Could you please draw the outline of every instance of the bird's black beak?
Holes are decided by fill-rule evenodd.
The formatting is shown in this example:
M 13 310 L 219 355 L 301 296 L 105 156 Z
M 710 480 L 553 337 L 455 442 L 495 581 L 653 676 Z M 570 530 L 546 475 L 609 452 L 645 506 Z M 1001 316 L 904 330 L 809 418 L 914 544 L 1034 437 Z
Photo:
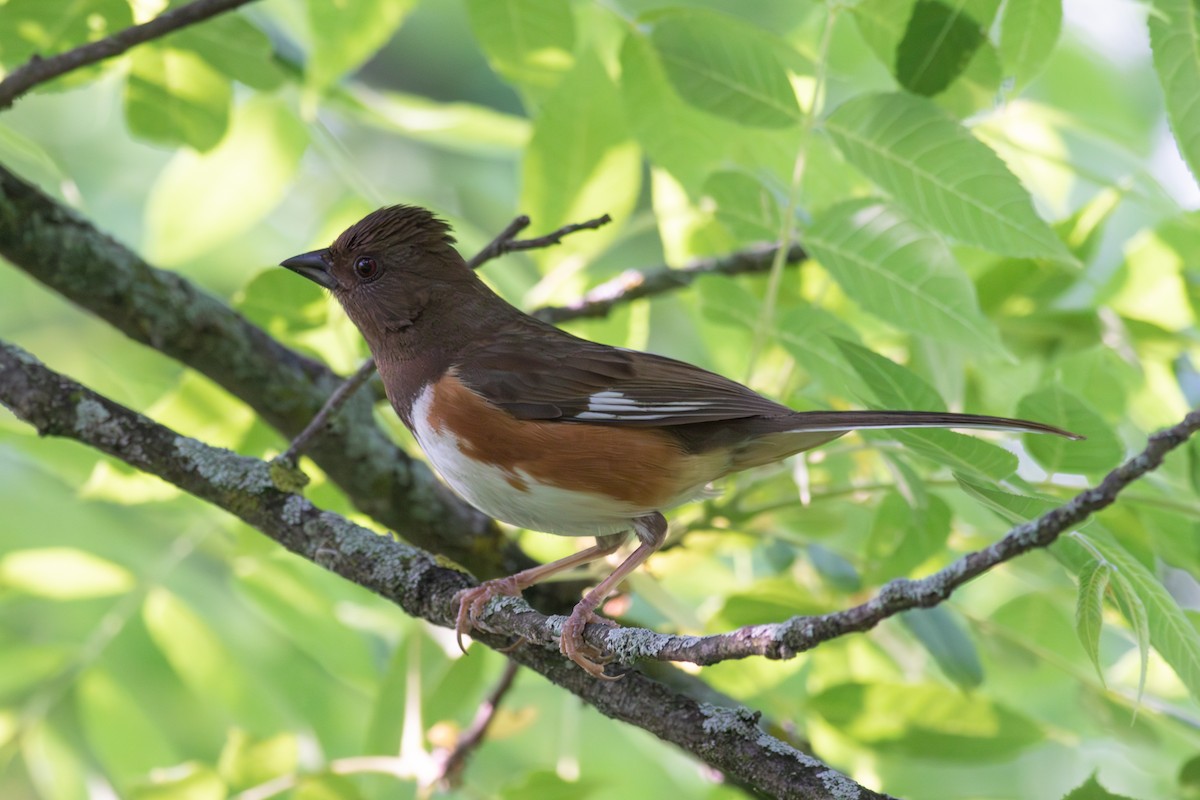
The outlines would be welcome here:
M 327 261 L 328 249 L 321 249 L 298 255 L 282 261 L 280 265 L 297 273 L 330 290 L 337 288 L 338 282 L 331 273 Z

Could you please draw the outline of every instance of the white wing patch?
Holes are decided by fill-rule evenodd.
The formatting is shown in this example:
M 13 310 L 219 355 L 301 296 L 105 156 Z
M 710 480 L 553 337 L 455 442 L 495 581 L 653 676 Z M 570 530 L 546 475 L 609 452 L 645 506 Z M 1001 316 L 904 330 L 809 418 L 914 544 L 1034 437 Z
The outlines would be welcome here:
M 588 399 L 588 410 L 574 415 L 577 420 L 615 420 L 620 419 L 643 420 L 655 420 L 678 414 L 698 411 L 711 404 L 704 402 L 687 401 L 658 403 L 651 405 L 644 405 L 616 390 L 605 390 L 591 395 Z

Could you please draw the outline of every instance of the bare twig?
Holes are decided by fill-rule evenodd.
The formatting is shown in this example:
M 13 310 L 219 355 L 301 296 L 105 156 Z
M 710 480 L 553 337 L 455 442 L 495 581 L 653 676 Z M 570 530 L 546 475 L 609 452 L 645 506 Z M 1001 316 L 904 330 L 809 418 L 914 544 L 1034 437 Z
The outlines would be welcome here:
M 606 214 L 599 217 L 580 223 L 567 224 L 543 236 L 521 240 L 515 239 L 516 234 L 528 227 L 530 221 L 527 216 L 519 216 L 498 236 L 474 257 L 467 262 L 472 269 L 477 269 L 483 264 L 506 253 L 544 248 L 559 244 L 565 236 L 578 231 L 596 229 L 611 222 L 611 217 Z
M 467 261 L 467 265 L 472 269 L 477 269 L 489 260 L 496 258 L 506 252 L 505 247 L 523 230 L 531 224 L 530 218 L 525 215 L 521 215 L 516 218 L 487 245 L 477 253 L 474 257 Z
M 44 435 L 62 436 L 87 444 L 160 478 L 241 518 L 293 552 L 401 606 L 407 612 L 448 628 L 454 624 L 453 596 L 468 584 L 468 578 L 424 551 L 371 532 L 334 513 L 321 510 L 300 495 L 279 490 L 271 480 L 269 465 L 183 436 L 52 371 L 22 349 L 0 341 L 0 402 Z M 886 797 L 859 785 L 818 760 L 761 731 L 757 713 L 701 703 L 635 671 L 616 684 L 595 680 L 561 656 L 557 648 L 521 647 L 508 656 L 579 696 L 604 714 L 639 727 L 677 745 L 727 774 L 731 780 L 773 797 L 823 799 L 851 796 L 868 800 Z M 472 637 L 493 647 L 507 646 L 509 639 L 478 632 Z M 510 604 L 528 609 L 524 602 L 512 599 Z M 541 616 L 543 628 L 551 621 Z
M 680 268 L 663 267 L 650 271 L 628 271 L 590 290 L 580 299 L 565 306 L 549 306 L 533 311 L 533 315 L 546 322 L 557 323 L 580 318 L 604 317 L 615 306 L 653 295 L 688 286 L 701 276 L 709 274 L 737 275 L 769 272 L 777 250 L 777 246 L 766 246 L 734 253 L 723 257 L 697 260 Z M 797 264 L 807 259 L 807 253 L 798 245 L 791 245 L 785 257 L 785 264 Z
M 329 420 L 354 393 L 371 378 L 375 371 L 375 364 L 373 358 L 368 358 L 351 376 L 334 391 L 326 402 L 305 428 L 292 441 L 287 449 L 273 461 L 290 468 L 295 467 L 298 458 L 304 451 L 313 437 L 322 429 Z
M 479 708 L 469 727 L 465 730 L 452 750 L 446 753 L 441 768 L 439 783 L 449 790 L 461 784 L 462 774 L 471 755 L 482 742 L 499 708 L 500 702 L 511 687 L 518 670 L 518 663 L 508 659 L 499 681 Z
M 196 0 L 188 4 L 168 11 L 145 23 L 127 28 L 105 38 L 50 57 L 33 56 L 27 63 L 16 69 L 0 82 L 0 109 L 8 108 L 20 96 L 36 86 L 77 69 L 121 54 L 137 45 L 163 36 L 187 26 L 200 22 L 253 1 L 249 0 Z

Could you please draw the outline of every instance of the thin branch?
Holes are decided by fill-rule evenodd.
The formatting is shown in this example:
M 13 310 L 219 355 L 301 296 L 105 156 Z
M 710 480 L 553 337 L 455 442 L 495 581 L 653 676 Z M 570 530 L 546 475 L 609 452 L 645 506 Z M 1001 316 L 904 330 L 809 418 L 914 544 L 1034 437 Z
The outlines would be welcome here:
M 518 663 L 508 659 L 498 682 L 478 710 L 470 725 L 459 738 L 453 749 L 446 753 L 441 765 L 439 783 L 447 790 L 461 785 L 462 775 L 470 757 L 483 741 L 503 698 L 511 688 L 518 670 Z
M 477 253 L 474 257 L 467 261 L 467 265 L 473 270 L 477 269 L 488 261 L 500 256 L 507 251 L 503 248 L 512 241 L 517 235 L 531 224 L 531 219 L 525 215 L 521 215 L 516 218 L 487 245 Z
M 233 514 L 297 554 L 393 602 L 409 613 L 448 628 L 454 625 L 453 596 L 470 583 L 467 575 L 449 568 L 429 553 L 367 530 L 334 513 L 321 510 L 302 496 L 276 488 L 269 465 L 183 436 L 52 371 L 22 349 L 0 341 L 0 401 L 41 434 L 75 439 L 158 477 Z M 855 797 L 870 800 L 882 797 L 760 729 L 756 712 L 701 703 L 635 671 L 616 684 L 596 680 L 563 658 L 557 648 L 519 647 L 508 657 L 548 678 L 611 717 L 640 727 L 677 745 L 755 791 L 779 798 Z M 480 632 L 475 638 L 497 649 L 508 644 L 509 639 Z
M 33 56 L 27 63 L 16 69 L 0 82 L 0 110 L 10 107 L 17 98 L 36 86 L 75 70 L 121 54 L 139 44 L 158 38 L 185 27 L 247 4 L 254 0 L 195 0 L 189 4 L 168 11 L 145 23 L 127 28 L 107 37 L 50 57 Z
M 604 317 L 616 306 L 646 297 L 689 286 L 699 277 L 708 274 L 737 275 L 769 272 L 778 248 L 774 246 L 764 246 L 737 252 L 723 257 L 697 260 L 681 268 L 664 267 L 651 271 L 627 271 L 613 279 L 590 290 L 580 299 L 565 306 L 547 306 L 534 311 L 533 315 L 546 322 L 557 323 L 580 318 Z M 789 265 L 799 264 L 809 257 L 803 248 L 795 244 L 788 248 L 784 262 Z
M 523 215 L 518 217 L 499 235 L 466 264 L 473 269 L 477 269 L 486 262 L 507 253 L 535 249 L 540 249 L 560 244 L 564 237 L 578 231 L 597 229 L 611 222 L 611 218 L 607 213 L 599 217 L 580 223 L 570 223 L 542 236 L 523 240 L 518 240 L 514 237 L 531 223 L 529 217 Z
M 298 458 L 307 448 L 314 437 L 323 429 L 330 419 L 362 385 L 366 383 L 375 373 L 375 364 L 373 358 L 368 358 L 358 369 L 337 388 L 305 428 L 293 439 L 288 448 L 272 461 L 288 468 L 295 468 Z

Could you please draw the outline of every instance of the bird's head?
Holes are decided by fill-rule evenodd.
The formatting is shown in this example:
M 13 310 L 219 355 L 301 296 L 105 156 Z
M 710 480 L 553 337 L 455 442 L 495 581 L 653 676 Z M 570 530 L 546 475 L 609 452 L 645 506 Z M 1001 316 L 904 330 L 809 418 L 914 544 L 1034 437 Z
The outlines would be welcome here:
M 375 351 L 384 341 L 398 336 L 408 338 L 419 332 L 435 333 L 446 324 L 430 317 L 468 317 L 474 302 L 491 303 L 498 299 L 485 287 L 455 249 L 449 225 L 422 207 L 399 205 L 378 209 L 344 231 L 330 246 L 287 259 L 280 264 L 331 291 Z

